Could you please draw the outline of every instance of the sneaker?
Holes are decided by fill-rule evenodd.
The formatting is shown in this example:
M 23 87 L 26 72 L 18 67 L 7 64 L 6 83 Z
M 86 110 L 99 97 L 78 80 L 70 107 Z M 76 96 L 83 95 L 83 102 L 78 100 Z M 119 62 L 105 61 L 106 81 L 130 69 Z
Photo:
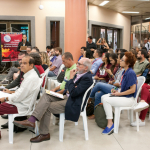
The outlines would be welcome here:
M 149 105 L 145 102 L 140 102 L 137 104 L 138 105 L 134 107 L 134 111 L 139 112 L 149 107 Z
M 1 85 L 8 85 L 9 83 L 9 81 L 7 80 L 2 80 L 4 81 L 0 82 Z
M 139 118 L 139 126 L 145 126 L 145 120 L 143 123 Z M 131 126 L 136 127 L 137 126 L 137 122 L 136 121 L 132 123 L 131 122 Z
M 102 134 L 110 134 L 114 129 L 114 124 L 109 128 L 107 127 L 103 130 Z

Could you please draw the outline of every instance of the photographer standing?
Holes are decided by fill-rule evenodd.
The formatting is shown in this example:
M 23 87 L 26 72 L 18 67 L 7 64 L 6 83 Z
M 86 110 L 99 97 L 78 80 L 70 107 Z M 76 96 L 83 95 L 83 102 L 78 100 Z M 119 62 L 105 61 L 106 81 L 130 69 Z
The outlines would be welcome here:
M 103 38 L 101 39 L 100 37 L 96 44 L 99 45 L 101 45 L 101 48 L 104 54 L 105 53 L 108 51 L 109 47 L 107 43 L 106 42 L 105 38 Z M 100 42 L 100 43 L 99 44 L 99 42 Z

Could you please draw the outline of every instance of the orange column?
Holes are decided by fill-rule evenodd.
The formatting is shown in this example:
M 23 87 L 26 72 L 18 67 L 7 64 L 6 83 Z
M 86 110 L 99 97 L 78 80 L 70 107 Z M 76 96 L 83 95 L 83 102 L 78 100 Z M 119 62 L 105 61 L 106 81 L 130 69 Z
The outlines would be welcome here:
M 65 52 L 71 52 L 73 56 L 75 62 L 77 62 L 78 59 L 81 54 L 80 52 L 80 48 L 83 46 L 86 46 L 86 33 L 87 25 L 86 19 L 87 19 L 86 15 L 87 5 L 87 0 L 65 0 Z

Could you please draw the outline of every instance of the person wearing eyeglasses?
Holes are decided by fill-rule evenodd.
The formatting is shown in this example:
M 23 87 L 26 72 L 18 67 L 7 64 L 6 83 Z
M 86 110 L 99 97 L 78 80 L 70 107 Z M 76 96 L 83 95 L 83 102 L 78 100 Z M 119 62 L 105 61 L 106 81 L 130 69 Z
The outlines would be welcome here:
M 105 113 L 106 113 L 106 119 L 108 120 L 107 127 L 103 130 L 102 134 L 110 134 L 114 129 L 114 125 L 112 120 L 113 118 L 112 107 L 130 107 L 134 106 L 135 102 L 135 99 L 137 91 L 137 78 L 135 73 L 132 69 L 136 61 L 135 55 L 133 53 L 129 52 L 125 52 L 125 54 L 121 60 L 120 61 L 120 66 L 125 69 L 124 70 L 122 74 L 121 81 L 120 80 L 121 91 L 112 89 L 111 92 L 111 94 L 107 94 L 102 96 L 102 101 Z
M 74 69 L 70 71 L 70 79 L 66 84 L 65 89 L 63 94 L 65 99 L 61 99 L 50 95 L 45 93 L 41 98 L 36 106 L 36 107 L 30 118 L 28 120 L 20 121 L 15 121 L 13 122 L 14 124 L 23 128 L 25 127 L 33 129 L 35 128 L 35 123 L 37 120 L 40 121 L 39 133 L 41 133 L 39 135 L 35 137 L 30 139 L 31 144 L 32 143 L 37 143 L 45 141 L 50 140 L 50 133 L 49 129 L 50 123 L 51 118 L 50 120 L 51 113 L 56 114 L 65 113 L 65 120 L 68 120 L 76 122 L 78 121 L 80 114 L 81 111 L 83 111 L 87 100 L 87 98 L 86 99 L 82 108 L 81 109 L 82 101 L 83 97 L 87 89 L 93 84 L 92 75 L 90 71 L 91 67 L 91 63 L 90 59 L 86 58 L 82 58 L 78 61 L 77 65 L 77 69 Z M 88 97 L 90 93 L 91 92 L 88 92 L 87 97 Z

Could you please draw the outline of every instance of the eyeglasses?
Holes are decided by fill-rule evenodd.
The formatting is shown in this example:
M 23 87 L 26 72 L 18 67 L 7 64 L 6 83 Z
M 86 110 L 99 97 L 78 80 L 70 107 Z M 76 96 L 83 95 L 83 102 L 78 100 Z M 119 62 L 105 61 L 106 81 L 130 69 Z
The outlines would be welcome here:
M 84 65 L 85 67 L 85 65 L 78 62 L 77 61 L 77 65 L 82 66 L 80 65 Z
M 125 63 L 125 60 L 121 59 L 120 60 L 120 61 L 124 61 Z

